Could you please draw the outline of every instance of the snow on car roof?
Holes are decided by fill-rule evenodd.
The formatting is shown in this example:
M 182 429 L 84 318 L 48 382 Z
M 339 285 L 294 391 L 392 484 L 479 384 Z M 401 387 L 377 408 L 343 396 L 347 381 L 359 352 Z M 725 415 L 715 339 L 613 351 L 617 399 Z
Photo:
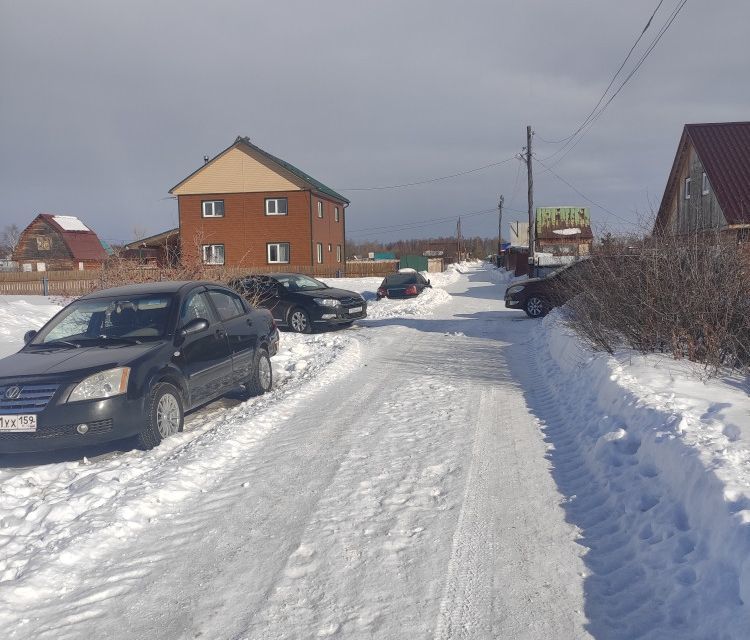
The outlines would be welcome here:
M 398 273 L 417 273 L 417 271 L 415 269 L 411 268 L 403 268 L 398 270 Z
M 83 224 L 76 216 L 70 216 L 56 215 L 52 217 L 56 223 L 65 231 L 90 231 L 90 229 Z

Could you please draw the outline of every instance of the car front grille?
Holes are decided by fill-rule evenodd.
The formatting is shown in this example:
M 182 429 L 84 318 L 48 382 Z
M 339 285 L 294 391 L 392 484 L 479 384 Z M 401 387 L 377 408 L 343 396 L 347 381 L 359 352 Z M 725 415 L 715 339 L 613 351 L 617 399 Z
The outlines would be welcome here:
M 35 440 L 68 436 L 78 436 L 84 442 L 86 437 L 90 435 L 103 434 L 111 431 L 113 422 L 111 418 L 109 419 L 86 423 L 89 428 L 85 435 L 79 434 L 75 429 L 80 425 L 76 424 L 58 426 L 40 427 L 34 432 L 4 432 L 0 433 L 0 443 L 3 440 Z
M 364 304 L 363 300 L 353 297 L 344 297 L 339 300 L 342 306 L 359 306 Z
M 10 385 L 0 386 L 0 414 L 32 414 L 41 412 L 47 405 L 57 390 L 59 385 L 53 384 L 22 384 L 14 385 Z M 16 398 L 10 398 L 6 397 L 7 390 L 12 389 L 17 386 L 21 391 Z

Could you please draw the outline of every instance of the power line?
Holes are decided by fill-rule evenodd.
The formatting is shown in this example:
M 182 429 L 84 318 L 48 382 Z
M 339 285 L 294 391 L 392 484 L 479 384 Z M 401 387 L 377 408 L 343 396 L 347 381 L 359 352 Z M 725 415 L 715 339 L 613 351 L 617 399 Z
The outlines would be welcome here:
M 534 154 L 534 158 L 544 169 L 569 187 L 588 202 L 593 205 L 601 209 L 625 223 L 634 226 L 638 226 L 637 224 L 630 221 L 590 198 L 567 180 L 555 172 Z
M 480 211 L 465 213 L 458 213 L 444 217 L 429 219 L 394 225 L 387 225 L 356 230 L 349 232 L 348 230 L 346 235 L 360 235 L 374 231 L 385 233 L 391 233 L 432 226 L 437 226 L 437 225 L 455 221 L 459 217 L 468 218 L 496 213 L 497 207 Z M 514 209 L 508 209 L 512 211 L 521 212 Z
M 687 0 L 678 0 L 677 4 L 655 37 L 632 69 L 605 103 L 597 111 L 596 107 L 579 128 L 569 136 L 559 141 L 566 143 L 559 149 L 544 159 L 549 160 L 564 152 L 563 156 L 554 164 L 556 164 L 574 148 L 602 115 L 615 98 L 632 78 L 648 57 L 672 24 L 687 2 Z M 600 100 L 599 104 L 611 87 L 611 83 Z M 578 135 L 574 145 L 570 145 Z M 619 69 L 615 77 L 619 74 Z
M 623 61 L 620 65 L 594 107 L 584 120 L 582 124 L 572 133 L 564 138 L 557 140 L 547 140 L 542 137 L 537 135 L 543 142 L 550 144 L 557 144 L 565 142 L 569 140 L 579 133 L 585 126 L 601 104 L 620 73 L 630 58 L 633 52 L 647 31 L 664 0 L 659 0 L 657 5 L 640 34 L 631 47 L 628 53 Z
M 407 183 L 392 185 L 368 187 L 346 188 L 338 189 L 341 191 L 370 191 L 396 189 L 427 184 L 458 177 L 501 165 L 511 161 L 516 156 L 479 167 L 456 173 L 449 175 Z

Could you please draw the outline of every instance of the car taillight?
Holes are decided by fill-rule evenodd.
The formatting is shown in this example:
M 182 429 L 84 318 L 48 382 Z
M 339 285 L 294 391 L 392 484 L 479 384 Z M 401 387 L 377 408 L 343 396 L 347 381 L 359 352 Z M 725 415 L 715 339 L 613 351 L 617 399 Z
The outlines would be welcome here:
M 417 295 L 418 291 L 416 285 L 410 285 L 404 291 L 405 295 Z
M 387 291 L 385 288 L 381 287 L 377 290 L 377 295 L 381 296 L 382 297 L 387 297 Z

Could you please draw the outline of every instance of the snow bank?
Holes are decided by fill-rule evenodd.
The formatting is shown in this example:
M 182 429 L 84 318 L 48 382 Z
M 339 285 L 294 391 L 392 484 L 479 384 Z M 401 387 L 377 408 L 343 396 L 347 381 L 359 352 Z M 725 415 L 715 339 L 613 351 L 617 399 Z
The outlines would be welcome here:
M 654 356 L 644 357 L 625 352 L 611 356 L 591 353 L 561 322 L 560 310 L 546 318 L 535 342 L 539 414 L 544 420 L 558 483 L 569 496 L 571 519 L 582 526 L 585 545 L 591 548 L 586 560 L 593 573 L 589 580 L 589 617 L 603 637 L 632 638 L 648 628 L 651 637 L 707 637 L 746 638 L 750 617 L 744 603 L 750 604 L 750 400 L 738 381 L 701 381 L 699 366 Z M 553 392 L 545 397 L 544 386 Z
M 37 329 L 61 308 L 62 303 L 52 298 L 41 296 L 0 296 L 0 359 L 19 350 L 23 345 L 23 337 L 26 332 L 32 329 Z

